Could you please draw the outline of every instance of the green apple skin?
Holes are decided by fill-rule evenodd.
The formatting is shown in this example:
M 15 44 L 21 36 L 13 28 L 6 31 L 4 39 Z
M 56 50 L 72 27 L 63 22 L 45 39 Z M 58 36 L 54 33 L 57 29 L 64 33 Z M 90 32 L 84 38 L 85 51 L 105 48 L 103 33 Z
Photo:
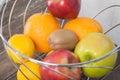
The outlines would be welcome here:
M 74 53 L 77 55 L 81 63 L 82 62 L 83 62 L 98 58 L 106 54 L 111 51 L 111 50 L 115 48 L 115 46 L 111 39 L 105 35 L 101 33 L 92 33 L 87 35 L 82 39 L 81 39 L 76 46 Z M 89 77 L 95 78 L 99 78 L 102 77 L 111 71 L 113 69 L 103 68 L 87 68 L 83 67 L 82 69 L 84 74 Z M 86 64 L 83 65 L 85 66 L 91 67 L 96 66 L 105 66 L 109 67 L 114 68 L 114 67 L 116 63 L 117 57 L 117 52 L 116 54 L 110 55 L 110 56 L 105 58 L 101 60 L 96 62 L 93 62 Z

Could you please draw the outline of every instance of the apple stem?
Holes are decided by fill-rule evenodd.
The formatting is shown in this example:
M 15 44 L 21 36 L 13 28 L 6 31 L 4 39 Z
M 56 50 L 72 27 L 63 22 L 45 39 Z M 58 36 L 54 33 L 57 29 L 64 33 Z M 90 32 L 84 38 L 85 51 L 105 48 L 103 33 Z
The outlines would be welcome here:
M 87 61 L 90 61 L 91 59 L 92 58 L 88 56 L 87 59 Z
M 92 62 L 96 62 L 105 58 L 109 56 L 117 53 L 120 49 L 120 45 L 118 46 L 114 49 L 103 56 L 96 59 L 95 59 L 88 61 L 80 63 L 78 63 L 78 65 L 87 64 Z M 77 65 L 77 64 L 76 63 L 76 65 Z

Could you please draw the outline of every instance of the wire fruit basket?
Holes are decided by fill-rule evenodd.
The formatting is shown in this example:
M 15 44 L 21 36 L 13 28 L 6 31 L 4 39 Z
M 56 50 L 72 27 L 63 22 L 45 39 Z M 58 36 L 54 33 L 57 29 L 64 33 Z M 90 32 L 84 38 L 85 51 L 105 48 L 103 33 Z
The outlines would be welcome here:
M 56 73 L 68 78 L 68 80 L 77 80 L 72 77 L 48 67 L 50 64 L 50 66 L 61 67 L 77 67 L 81 68 L 85 67 L 84 64 L 86 64 L 99 61 L 118 52 L 120 49 L 120 45 L 119 47 L 118 43 L 114 49 L 103 56 L 96 59 L 91 60 L 84 62 L 68 64 L 59 64 L 49 63 L 41 61 L 47 54 L 48 53 L 42 54 L 37 54 L 37 52 L 33 58 L 31 58 L 26 56 L 16 50 L 7 42 L 10 37 L 15 34 L 18 34 L 23 33 L 23 27 L 26 21 L 32 14 L 37 13 L 43 13 L 48 12 L 47 8 L 46 7 L 46 1 L 42 0 L 35 0 L 37 1 L 29 0 L 14 0 L 10 2 L 8 1 L 5 3 L 2 9 L 1 22 L 0 34 L 1 38 L 7 52 L 7 48 L 8 48 L 14 52 L 16 57 L 24 67 L 25 67 L 32 73 L 38 78 L 36 79 L 42 80 L 41 78 L 37 76 L 34 72 L 32 72 L 28 66 L 21 60 L 19 58 L 17 55 L 21 56 L 23 58 L 27 59 L 27 60 L 49 69 L 50 70 Z M 103 13 L 108 10 L 106 9 L 116 8 L 120 7 L 120 5 L 112 5 L 102 10 L 96 15 L 92 18 L 95 19 L 97 19 L 101 13 Z M 8 54 L 9 57 L 15 68 L 16 68 L 25 76 L 26 80 L 30 80 L 29 79 L 22 71 L 19 67 L 20 65 L 14 62 L 14 61 L 10 55 Z M 120 24 L 117 23 L 117 25 L 115 25 L 109 28 L 108 30 L 104 31 L 104 34 L 108 34 L 120 25 Z M 81 77 L 81 79 L 79 80 L 94 80 L 96 79 L 85 76 L 82 72 Z M 86 67 L 93 68 L 105 68 L 110 69 L 110 67 L 104 66 L 96 66 L 94 67 L 88 66 Z M 60 19 L 59 20 L 62 26 L 65 22 L 65 20 Z M 98 79 L 100 80 L 104 80 L 104 77 L 100 78 Z M 6 25 L 4 24 L 9 23 Z

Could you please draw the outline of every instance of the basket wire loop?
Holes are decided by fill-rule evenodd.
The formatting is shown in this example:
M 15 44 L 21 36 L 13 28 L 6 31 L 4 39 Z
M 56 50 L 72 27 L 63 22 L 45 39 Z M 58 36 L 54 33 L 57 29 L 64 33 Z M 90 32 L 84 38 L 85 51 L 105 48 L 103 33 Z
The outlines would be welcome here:
M 6 52 L 8 48 L 14 53 L 16 54 L 12 54 L 20 61 L 21 64 L 25 66 L 25 68 L 26 68 L 34 75 L 39 79 L 41 78 L 37 76 L 25 63 L 18 57 L 16 53 L 17 53 L 19 52 L 14 49 L 9 45 L 6 46 Z M 21 71 L 19 72 L 22 72 L 23 75 L 25 75 L 17 66 L 15 62 L 13 60 L 11 55 L 9 54 L 8 54 L 10 58 L 10 59 L 14 65 L 14 67 L 15 65 L 17 69 Z M 29 79 L 26 75 L 25 77 L 29 80 Z M 8 46 L 8 47 L 7 48 L 7 46 Z M 21 53 L 20 52 L 20 54 L 21 54 Z
M 35 74 L 35 73 L 31 71 L 29 67 L 16 55 L 18 55 L 28 60 L 37 64 L 39 64 L 44 67 L 61 75 L 65 77 L 66 77 L 71 80 L 75 80 L 74 78 L 59 71 L 53 69 L 48 66 L 63 67 L 77 67 L 75 68 L 79 67 L 94 68 L 101 68 L 112 69 L 112 67 L 104 66 L 86 66 L 83 64 L 87 64 L 92 62 L 96 62 L 101 60 L 109 56 L 117 53 L 120 49 L 120 45 L 119 45 L 109 52 L 103 56 L 100 57 L 96 59 L 91 60 L 84 62 L 77 63 L 65 64 L 58 64 L 52 63 L 42 62 L 41 59 L 42 61 L 42 56 L 45 56 L 43 55 L 42 55 L 38 58 L 41 60 L 39 60 L 25 56 L 25 55 L 19 52 L 10 46 L 5 38 L 2 34 L 3 34 L 2 32 L 3 28 L 2 30 L 3 26 L 2 28 L 3 24 L 4 16 L 7 5 L 7 2 L 3 8 L 3 10 L 1 18 L 1 23 L 0 32 L 0 36 L 3 42 L 4 46 L 6 50 L 6 52 L 8 48 L 16 54 L 14 54 L 16 57 L 21 63 L 22 64 L 31 72 L 39 79 L 41 78 L 39 77 Z M 15 0 L 13 4 L 10 12 L 8 26 L 9 35 L 11 38 L 12 33 L 11 35 L 11 28 L 10 30 L 12 15 L 13 15 L 13 11 L 18 0 Z M 24 14 L 23 17 L 23 26 L 24 26 L 26 18 L 27 10 L 28 12 L 28 7 L 29 7 L 32 0 L 29 0 L 28 4 L 26 6 L 25 10 L 23 14 Z M 15 68 L 19 70 L 26 78 L 27 79 L 29 80 L 29 78 L 21 71 L 17 65 L 13 60 L 11 56 L 8 54 L 9 57 L 11 61 Z M 96 15 L 92 18 L 94 19 L 98 16 L 103 12 L 110 8 L 115 7 L 120 7 L 120 5 L 114 5 L 110 6 L 102 10 Z M 120 25 L 120 23 L 116 25 L 111 28 L 105 32 L 103 33 L 106 34 L 112 30 Z M 63 26 L 63 25 L 65 21 L 66 20 L 62 20 L 61 26 Z M 89 77 L 88 76 L 87 80 L 91 79 Z M 43 12 L 46 12 L 47 11 L 47 7 L 46 10 Z M 42 0 L 41 1 L 42 3 Z
M 94 19 L 102 13 L 107 10 L 114 7 L 120 7 L 120 5 L 112 5 L 110 6 L 109 6 L 105 8 L 96 14 L 93 18 Z M 115 25 L 103 33 L 106 34 L 112 30 L 120 25 L 120 23 L 119 23 Z
M 26 14 L 29 6 L 31 2 L 31 0 L 29 0 L 29 1 L 25 9 L 23 19 L 23 26 L 24 26 L 26 18 Z
M 28 0 L 30 1 L 28 2 L 24 12 L 23 19 L 23 27 L 26 21 L 26 16 L 27 12 L 32 0 Z M 45 0 L 44 2 L 41 0 L 39 0 L 43 3 L 41 4 L 45 4 Z M 47 8 L 46 8 L 44 12 L 47 12 Z M 39 12 L 42 13 L 43 13 L 43 11 Z
M 103 56 L 96 59 L 84 62 L 79 63 L 65 64 L 61 64 L 63 65 L 59 64 L 47 63 L 40 61 L 38 61 L 34 59 L 28 57 L 23 54 L 22 54 L 19 52 L 15 53 L 23 57 L 24 58 L 28 59 L 30 61 L 34 62 L 38 64 L 44 65 L 48 65 L 62 67 L 71 67 L 69 66 L 73 67 L 82 67 L 83 64 L 86 64 L 92 62 L 96 62 L 104 58 L 108 57 L 108 56 L 113 54 L 119 51 L 120 50 L 120 46 L 117 46 L 117 47 L 107 54 Z M 4 43 L 6 43 L 7 47 L 8 45 L 13 51 L 13 49 L 7 42 L 1 34 L 0 35 Z M 10 27 L 10 23 L 9 21 L 9 25 Z M 11 14 L 12 16 L 12 13 Z M 10 16 L 10 18 L 11 18 L 11 17 Z M 9 18 L 9 20 L 10 20 L 10 19 Z M 80 65 L 81 65 L 82 66 L 80 66 Z
M 25 77 L 25 78 L 29 80 L 27 76 L 21 71 L 15 62 L 14 62 L 12 57 L 7 53 L 10 60 L 14 67 L 20 71 Z M 19 57 L 15 55 L 17 54 L 13 54 L 17 57 L 16 58 L 20 60 L 20 62 L 22 62 L 21 59 L 17 58 Z M 7 45 L 8 44 L 4 43 L 3 43 L 5 47 Z M 7 47 L 4 48 L 7 50 Z M 4 40 L 2 38 L 3 42 L 4 42 Z M 24 64 L 23 62 L 22 64 Z M 0 33 L 0 35 L 1 35 L 1 34 Z M 13 50 L 12 49 L 12 51 L 13 51 Z
M 109 56 L 113 54 L 114 54 L 120 50 L 120 46 L 118 46 L 111 51 L 106 54 L 105 55 L 100 57 L 96 59 L 91 60 L 84 62 L 79 63 L 65 64 L 60 64 L 50 63 L 39 61 L 35 59 L 28 57 L 23 54 L 22 54 L 14 49 L 9 45 L 5 39 L 3 39 L 4 43 L 6 43 L 6 44 L 11 50 L 15 51 L 17 55 L 19 55 L 28 60 L 35 63 L 42 65 L 49 65 L 59 67 L 81 67 L 84 65 L 82 64 L 87 64 L 91 62 L 96 62 Z M 2 36 L 2 38 L 3 38 L 3 37 Z
M 119 27 L 120 26 L 120 22 L 119 24 L 115 25 L 103 33 L 106 34 L 111 31 L 117 27 Z
M 94 19 L 102 13 L 107 10 L 114 7 L 120 7 L 120 5 L 112 5 L 110 6 L 109 6 L 105 8 L 96 14 L 93 18 Z
M 9 36 L 11 37 L 12 36 L 11 33 L 10 24 L 11 26 L 11 20 L 13 12 L 13 11 L 18 0 L 15 0 L 15 1 L 12 6 L 9 17 L 8 27 L 9 31 Z
M 5 12 L 8 2 L 8 0 L 7 0 L 4 7 L 3 8 L 2 14 L 1 17 L 1 21 L 0 30 L 0 34 L 2 37 L 1 33 L 2 35 L 2 30 L 3 26 L 2 28 L 3 24 L 3 22 L 4 18 L 3 20 Z
M 40 79 L 35 73 L 30 70 L 30 68 L 17 56 L 17 54 L 19 55 L 19 54 L 22 54 L 15 50 L 15 49 L 12 48 L 11 46 L 6 44 L 10 48 L 11 51 L 13 51 L 15 53 L 14 55 L 15 55 L 16 58 L 20 61 L 20 63 L 22 63 L 31 73 L 34 74 L 36 77 Z M 48 65 L 40 64 L 42 66 L 50 70 L 53 71 L 65 77 L 69 78 L 70 80 L 76 80 L 70 76 L 67 75 L 63 73 L 56 70 L 55 70 L 49 67 L 48 67 Z M 13 60 L 12 61 L 14 65 L 17 66 L 17 65 L 15 65 L 15 63 L 13 62 Z M 9 54 L 10 58 L 12 57 Z M 24 55 L 21 55 L 21 56 L 24 56 Z M 7 49 L 7 47 L 6 48 Z M 27 57 L 25 56 L 25 57 Z M 31 62 L 33 62 L 31 61 Z M 21 70 L 19 69 L 19 70 Z M 17 53 L 17 54 L 16 53 Z M 28 57 L 29 58 L 29 57 Z M 25 58 L 26 59 L 26 58 Z M 42 59 L 42 58 L 41 58 Z M 18 69 L 18 68 L 17 69 Z M 23 72 L 22 72 L 23 73 Z M 24 75 L 25 75 L 25 74 Z
M 27 80 L 29 80 L 29 78 L 20 70 L 22 69 L 19 69 L 18 65 L 13 61 L 12 57 L 8 54 L 9 57 L 11 62 L 15 68 L 21 72 Z
M 48 9 L 47 6 L 44 12 L 45 14 L 48 10 Z
M 74 78 L 61 72 L 52 68 L 51 68 L 46 65 L 40 65 L 46 68 L 59 74 L 65 77 L 66 77 L 71 80 L 76 80 Z
M 59 71 L 53 69 L 47 66 L 43 65 L 40 65 L 46 68 L 59 74 L 72 80 L 74 80 L 74 78 L 72 78 L 72 77 L 65 74 Z M 24 26 L 26 18 L 26 14 L 29 6 L 31 2 L 31 0 L 29 0 L 29 1 L 24 12 L 23 21 L 23 26 Z M 47 7 L 44 12 L 45 14 L 47 11 Z M 23 62 L 21 63 L 23 64 L 27 67 Z M 41 55 L 40 58 L 42 61 Z M 42 12 L 41 11 L 41 13 L 42 13 Z M 44 56 L 44 55 L 43 54 L 43 56 Z M 30 70 L 30 69 L 29 68 L 29 70 Z

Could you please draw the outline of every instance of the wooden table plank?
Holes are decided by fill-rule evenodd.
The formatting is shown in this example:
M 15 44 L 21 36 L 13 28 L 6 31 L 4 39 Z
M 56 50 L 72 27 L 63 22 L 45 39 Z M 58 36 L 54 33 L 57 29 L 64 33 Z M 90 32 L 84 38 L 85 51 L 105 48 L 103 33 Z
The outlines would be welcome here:
M 6 53 L 5 51 L 4 53 L 0 55 L 0 63 L 1 67 L 0 68 L 0 80 L 4 80 L 15 72 L 16 72 L 16 70 L 10 61 L 10 59 L 9 59 L 7 54 Z

